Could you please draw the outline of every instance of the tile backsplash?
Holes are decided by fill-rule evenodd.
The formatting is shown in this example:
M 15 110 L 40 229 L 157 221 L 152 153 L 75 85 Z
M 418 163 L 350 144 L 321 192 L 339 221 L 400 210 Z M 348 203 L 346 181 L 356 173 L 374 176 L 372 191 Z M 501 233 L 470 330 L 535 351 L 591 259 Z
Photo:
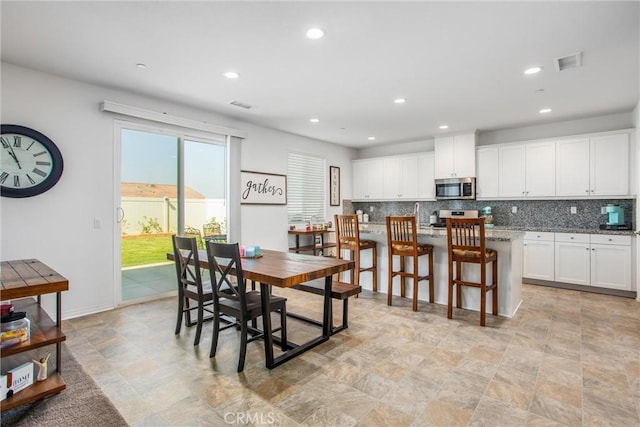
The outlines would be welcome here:
M 418 202 L 420 206 L 420 224 L 428 224 L 430 214 L 441 209 L 460 210 L 467 210 L 472 209 L 479 210 L 486 206 L 491 206 L 496 226 L 527 227 L 550 227 L 594 229 L 607 222 L 607 215 L 601 213 L 601 208 L 609 204 L 620 205 L 625 211 L 625 223 L 632 223 L 635 216 L 636 203 L 634 199 L 591 199 L 587 200 L 502 200 L 480 201 L 426 201 Z M 343 200 L 343 213 L 353 213 L 360 208 L 369 215 L 370 222 L 383 223 L 387 215 L 410 215 L 414 213 L 416 202 L 404 201 L 374 202 L 352 202 L 348 200 Z M 576 214 L 571 214 L 571 207 L 576 207 Z M 511 213 L 515 205 L 517 212 Z

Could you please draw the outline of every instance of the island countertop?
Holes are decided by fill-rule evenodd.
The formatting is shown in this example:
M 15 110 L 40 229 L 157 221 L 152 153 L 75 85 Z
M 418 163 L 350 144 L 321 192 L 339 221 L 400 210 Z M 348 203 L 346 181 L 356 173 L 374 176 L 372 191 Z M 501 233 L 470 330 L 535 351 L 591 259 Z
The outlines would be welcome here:
M 495 228 L 485 228 L 485 237 L 487 241 L 497 241 L 506 242 L 521 239 L 523 239 L 525 231 L 523 230 L 519 230 Z M 446 228 L 422 227 L 418 230 L 419 237 L 438 238 L 446 238 L 447 234 Z M 369 223 L 367 224 L 360 224 L 360 233 L 362 234 L 369 233 L 386 235 L 386 225 Z

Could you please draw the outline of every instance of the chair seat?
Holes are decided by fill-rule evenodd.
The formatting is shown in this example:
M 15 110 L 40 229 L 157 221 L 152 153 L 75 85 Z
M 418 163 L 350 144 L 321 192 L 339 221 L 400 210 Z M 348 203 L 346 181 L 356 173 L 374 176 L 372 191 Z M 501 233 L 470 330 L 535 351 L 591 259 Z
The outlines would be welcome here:
M 371 248 L 376 247 L 376 242 L 371 240 L 360 240 L 359 243 L 359 248 L 362 249 L 367 249 Z M 355 247 L 356 246 L 355 241 L 354 241 L 350 239 L 340 239 L 340 243 L 347 246 L 351 247 Z
M 394 255 L 404 255 L 413 256 L 413 245 L 395 243 L 397 244 L 392 244 L 392 250 Z M 418 256 L 427 254 L 433 251 L 434 248 L 433 245 L 425 244 L 418 244 L 417 247 Z
M 246 298 L 247 306 L 247 311 L 252 312 L 255 310 L 261 311 L 261 297 L 260 292 L 256 291 L 250 291 L 245 294 Z M 239 311 L 241 307 L 240 305 L 240 301 L 228 299 L 219 299 L 220 306 L 231 308 L 232 310 Z M 281 305 L 286 302 L 286 298 L 270 295 L 270 302 L 272 306 L 276 306 Z
M 468 262 L 474 262 L 473 259 L 477 259 L 476 263 L 479 262 L 481 257 L 481 252 L 477 250 L 473 250 L 453 249 L 453 259 L 456 260 L 460 259 L 471 260 Z M 493 261 L 497 256 L 497 251 L 487 248 L 485 250 L 486 262 Z

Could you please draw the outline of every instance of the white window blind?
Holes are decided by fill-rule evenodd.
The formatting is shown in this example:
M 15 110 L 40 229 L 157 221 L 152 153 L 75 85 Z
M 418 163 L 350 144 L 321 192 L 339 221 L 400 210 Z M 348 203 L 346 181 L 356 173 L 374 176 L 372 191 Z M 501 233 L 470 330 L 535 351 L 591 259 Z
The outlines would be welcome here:
M 288 218 L 289 223 L 307 222 L 307 221 L 319 223 L 325 221 L 325 190 L 326 186 L 325 171 L 325 160 L 305 155 L 289 153 L 288 158 L 287 189 L 287 196 Z

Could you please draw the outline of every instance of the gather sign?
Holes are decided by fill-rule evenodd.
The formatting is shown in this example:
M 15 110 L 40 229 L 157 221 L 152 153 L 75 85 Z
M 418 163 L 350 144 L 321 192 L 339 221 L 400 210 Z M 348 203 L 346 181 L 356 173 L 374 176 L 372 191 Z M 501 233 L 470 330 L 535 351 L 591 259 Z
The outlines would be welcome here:
M 241 171 L 241 204 L 287 204 L 286 189 L 286 175 L 247 171 Z

